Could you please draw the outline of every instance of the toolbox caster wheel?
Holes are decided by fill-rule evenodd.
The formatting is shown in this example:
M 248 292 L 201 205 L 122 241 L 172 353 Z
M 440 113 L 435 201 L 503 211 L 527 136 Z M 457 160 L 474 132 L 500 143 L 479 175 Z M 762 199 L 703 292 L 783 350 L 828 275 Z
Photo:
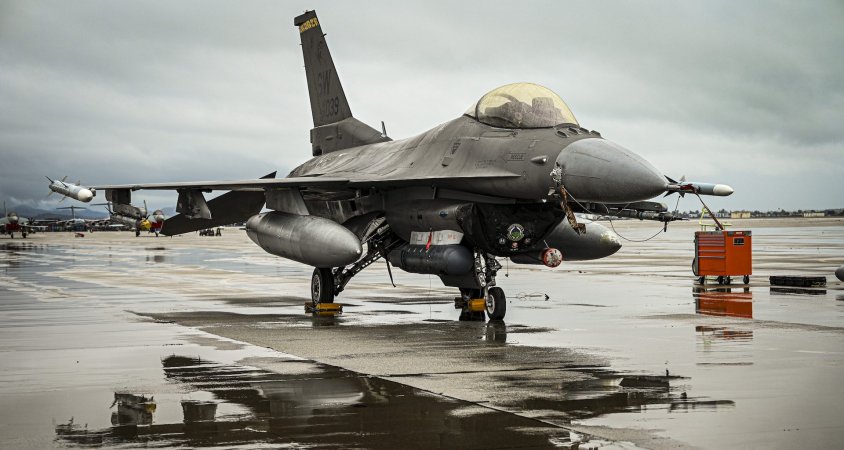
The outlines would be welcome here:
M 731 278 L 730 276 L 726 276 L 725 278 L 724 276 L 724 285 L 730 285 L 731 283 Z
M 698 278 L 698 283 L 701 285 L 705 285 L 706 283 L 706 277 L 704 276 L 702 276 Z
M 724 277 L 722 276 L 718 276 L 716 280 L 717 284 L 721 285 L 724 284 Z
M 749 284 L 750 278 L 750 276 L 749 275 L 745 275 L 744 277 L 743 275 L 743 283 L 745 284 Z

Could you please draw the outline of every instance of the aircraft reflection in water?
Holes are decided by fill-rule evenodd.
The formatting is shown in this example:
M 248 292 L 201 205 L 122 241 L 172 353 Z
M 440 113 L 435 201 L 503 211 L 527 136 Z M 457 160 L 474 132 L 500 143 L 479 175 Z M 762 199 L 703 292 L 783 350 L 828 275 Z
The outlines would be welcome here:
M 71 421 L 55 427 L 58 442 L 69 444 L 103 446 L 232 445 L 294 443 L 306 446 L 334 446 L 362 448 L 404 448 L 410 440 L 425 448 L 546 447 L 579 439 L 565 430 L 548 429 L 543 432 L 517 431 L 535 429 L 539 425 L 534 420 L 492 409 L 470 414 L 459 412 L 475 404 L 427 394 L 405 385 L 336 368 L 303 361 L 292 361 L 298 374 L 282 374 L 245 366 L 216 363 L 198 358 L 173 355 L 162 360 L 166 379 L 213 395 L 213 401 L 182 401 L 183 423 L 156 424 L 153 415 L 164 407 L 148 395 L 115 394 L 111 429 L 90 430 Z M 547 393 L 526 402 L 524 408 L 556 410 L 571 418 L 585 419 L 603 414 L 647 409 L 646 405 L 661 404 L 672 410 L 704 407 L 711 402 L 684 398 L 672 393 L 667 378 L 623 375 L 601 368 L 578 366 L 561 370 L 578 370 L 584 375 L 561 387 L 557 400 Z M 505 324 L 497 323 L 494 331 L 486 330 L 487 340 L 496 346 L 506 334 Z M 240 406 L 238 412 L 217 415 L 218 406 L 224 403 Z M 719 401 L 721 405 L 733 402 Z
M 157 183 L 92 186 L 91 193 L 101 189 L 116 208 L 130 203 L 132 191 L 143 189 L 177 190 L 177 215 L 165 222 L 162 232 L 167 236 L 245 221 L 249 237 L 266 252 L 315 267 L 311 284 L 312 303 L 330 303 L 356 274 L 381 257 L 407 272 L 437 275 L 445 285 L 460 289 L 458 304 L 466 315 L 480 305 L 492 320 L 504 319 L 507 305 L 503 290 L 495 285 L 500 265 L 497 258 L 510 258 L 515 262 L 556 267 L 564 260 L 588 260 L 610 256 L 621 247 L 615 235 L 600 224 L 578 221 L 575 212 L 654 220 L 667 223 L 676 219 L 662 203 L 645 201 L 661 194 L 729 195 L 734 191 L 725 185 L 670 180 L 639 155 L 581 126 L 565 102 L 551 90 L 532 83 L 511 83 L 488 92 L 459 117 L 409 139 L 391 140 L 383 126 L 378 131 L 353 117 L 316 14 L 311 10 L 293 20 L 300 34 L 314 127 L 309 134 L 313 158 L 291 171 L 286 179 L 274 179 L 275 172 L 258 180 Z M 232 191 L 206 202 L 203 193 L 215 190 Z M 265 204 L 270 212 L 260 213 Z

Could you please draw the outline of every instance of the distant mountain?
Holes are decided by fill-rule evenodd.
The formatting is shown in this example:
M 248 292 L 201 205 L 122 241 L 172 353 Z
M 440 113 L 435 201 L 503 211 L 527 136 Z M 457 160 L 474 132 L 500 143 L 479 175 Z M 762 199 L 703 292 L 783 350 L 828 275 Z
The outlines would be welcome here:
M 7 206 L 7 211 L 10 212 L 14 211 L 21 217 L 36 219 L 71 219 L 73 215 L 70 210 L 60 209 L 48 210 L 35 208 L 25 205 L 19 205 L 15 206 Z M 86 209 L 76 209 L 75 214 L 76 218 L 93 219 L 97 219 L 107 217 L 108 213 L 103 206 L 94 206 Z
M 35 208 L 25 205 L 17 205 L 15 206 L 7 206 L 7 211 L 12 212 L 16 212 L 19 216 L 34 219 L 69 219 L 73 217 L 70 209 L 43 209 Z M 104 206 L 98 206 L 88 205 L 75 209 L 75 215 L 77 218 L 90 219 L 100 219 L 108 216 L 108 212 Z M 161 209 L 167 218 L 171 217 L 177 214 L 174 207 L 160 208 L 156 208 L 150 205 L 149 210 L 150 214 L 157 209 Z M 64 207 L 61 202 L 58 207 Z M 71 206 L 68 201 L 67 206 Z

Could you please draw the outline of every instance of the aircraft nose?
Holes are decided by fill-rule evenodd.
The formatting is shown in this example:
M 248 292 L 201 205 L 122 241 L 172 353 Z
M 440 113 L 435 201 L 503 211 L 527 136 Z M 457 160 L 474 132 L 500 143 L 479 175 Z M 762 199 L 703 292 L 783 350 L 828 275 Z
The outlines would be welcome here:
M 668 183 L 665 177 L 646 160 L 633 152 L 613 142 L 598 138 L 585 138 L 570 144 L 561 152 L 556 162 L 562 169 L 563 185 L 576 200 L 609 203 L 626 203 L 650 199 L 664 192 Z

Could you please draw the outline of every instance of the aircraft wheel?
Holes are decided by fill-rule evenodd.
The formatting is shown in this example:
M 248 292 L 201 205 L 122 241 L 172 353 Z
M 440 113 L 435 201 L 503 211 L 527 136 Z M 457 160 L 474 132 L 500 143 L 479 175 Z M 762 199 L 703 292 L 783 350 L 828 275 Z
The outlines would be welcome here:
M 490 321 L 502 321 L 506 313 L 506 298 L 503 290 L 499 287 L 494 287 L 489 289 L 486 299 L 486 311 Z
M 312 276 L 311 287 L 311 296 L 313 305 L 316 305 L 320 303 L 333 303 L 334 297 L 334 279 L 332 271 L 330 268 L 315 268 Z
M 745 275 L 744 277 L 743 275 L 743 283 L 745 284 L 749 284 L 750 278 L 750 276 L 749 275 Z

